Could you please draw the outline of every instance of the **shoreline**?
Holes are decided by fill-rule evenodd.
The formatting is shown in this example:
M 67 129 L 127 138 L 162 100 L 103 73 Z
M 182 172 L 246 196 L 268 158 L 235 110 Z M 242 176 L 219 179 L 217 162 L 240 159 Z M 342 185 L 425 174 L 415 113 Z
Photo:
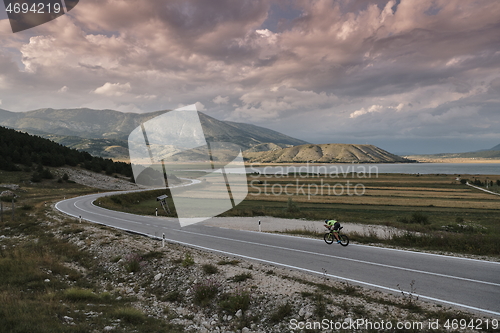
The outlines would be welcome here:
M 416 162 L 407 163 L 397 162 L 386 163 L 382 162 L 366 163 L 344 162 L 327 163 L 315 162 L 310 162 L 302 163 L 298 162 L 286 163 L 248 163 L 251 167 L 270 166 L 275 166 L 298 165 L 296 166 L 310 165 L 314 166 L 319 165 L 384 165 L 399 164 L 403 165 L 410 164 L 421 164 L 425 163 L 442 164 L 496 164 L 500 164 L 500 159 L 493 160 L 491 159 L 478 159 L 456 158 L 451 158 L 449 159 L 424 159 L 416 160 Z
M 440 158 L 442 159 L 435 158 L 437 159 L 429 158 L 422 158 L 418 159 L 414 158 L 419 162 L 417 163 L 431 163 L 442 164 L 446 163 L 453 164 L 493 164 L 500 163 L 500 159 L 488 159 L 466 158 Z

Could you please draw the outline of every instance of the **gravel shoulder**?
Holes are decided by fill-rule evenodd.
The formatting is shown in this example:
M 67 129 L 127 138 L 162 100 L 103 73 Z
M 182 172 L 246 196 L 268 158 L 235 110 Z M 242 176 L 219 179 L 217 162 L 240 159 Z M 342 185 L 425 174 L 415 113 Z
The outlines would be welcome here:
M 261 217 L 214 217 L 201 223 L 205 225 L 215 227 L 252 231 L 259 231 L 259 220 L 260 222 L 260 230 L 263 232 L 279 232 L 302 231 L 306 234 L 314 232 L 321 233 L 327 232 L 324 226 L 324 221 L 299 219 L 289 219 L 263 216 Z M 368 225 L 346 222 L 340 222 L 344 233 L 355 232 L 364 235 L 375 234 L 380 238 L 386 238 L 396 233 L 401 233 L 402 231 L 391 227 L 376 225 Z

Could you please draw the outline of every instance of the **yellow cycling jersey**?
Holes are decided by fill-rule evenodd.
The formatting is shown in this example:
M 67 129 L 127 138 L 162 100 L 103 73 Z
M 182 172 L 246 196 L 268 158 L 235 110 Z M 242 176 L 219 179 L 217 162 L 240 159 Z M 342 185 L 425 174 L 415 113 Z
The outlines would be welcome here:
M 336 222 L 337 224 L 337 221 L 335 220 L 328 220 L 327 225 L 333 226 Z

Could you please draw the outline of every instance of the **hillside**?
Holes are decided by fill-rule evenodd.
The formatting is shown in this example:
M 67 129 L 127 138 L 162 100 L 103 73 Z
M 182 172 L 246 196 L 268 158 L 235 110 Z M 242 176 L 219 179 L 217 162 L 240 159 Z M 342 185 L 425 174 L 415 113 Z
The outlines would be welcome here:
M 124 113 L 112 110 L 74 109 L 52 109 L 48 108 L 25 112 L 11 112 L 0 109 L 0 125 L 24 131 L 47 138 L 71 148 L 86 151 L 94 155 L 109 158 L 128 159 L 128 135 L 140 124 L 168 111 L 160 111 L 142 114 L 134 113 Z M 201 122 L 207 141 L 222 141 L 236 143 L 245 149 L 249 149 L 262 144 L 272 144 L 281 147 L 300 145 L 307 142 L 290 137 L 281 133 L 254 125 L 221 121 L 199 112 Z
M 488 150 L 493 151 L 500 151 L 500 144 L 499 144 L 494 147 Z
M 70 148 L 87 152 L 94 156 L 99 156 L 105 158 L 110 158 L 120 160 L 128 160 L 128 145 L 126 140 L 114 139 L 95 139 L 83 138 L 75 136 L 66 136 L 51 134 L 40 134 L 40 136 Z
M 462 159 L 465 160 L 496 160 L 500 159 L 500 144 L 492 148 L 473 152 L 459 153 L 443 153 L 439 154 L 417 155 L 409 156 L 407 157 L 421 161 L 442 161 Z
M 24 131 L 35 134 L 43 133 L 64 136 L 74 136 L 92 139 L 100 139 L 102 138 L 126 140 L 130 131 L 142 123 L 166 111 L 160 111 L 142 114 L 130 113 L 125 113 L 112 110 L 97 110 L 84 108 L 76 109 L 57 109 L 45 108 L 27 112 L 10 112 L 4 110 L 0 111 L 0 125 Z
M 60 167 L 66 165 L 71 166 L 75 166 L 79 165 L 89 170 L 97 172 L 106 171 L 107 174 L 119 173 L 129 177 L 133 175 L 130 165 L 122 162 L 114 162 L 111 160 L 92 156 L 86 152 L 81 152 L 61 145 L 50 140 L 11 129 L 0 127 L 0 170 L 13 171 L 20 171 L 20 166 L 24 166 L 24 169 L 30 170 L 37 165 L 39 169 L 41 166 Z
M 321 163 L 407 163 L 412 161 L 390 153 L 382 149 L 372 145 L 340 144 L 307 144 L 288 148 L 276 149 L 271 151 L 257 152 L 246 151 L 245 156 L 246 160 L 253 163 L 302 163 L 306 162 Z

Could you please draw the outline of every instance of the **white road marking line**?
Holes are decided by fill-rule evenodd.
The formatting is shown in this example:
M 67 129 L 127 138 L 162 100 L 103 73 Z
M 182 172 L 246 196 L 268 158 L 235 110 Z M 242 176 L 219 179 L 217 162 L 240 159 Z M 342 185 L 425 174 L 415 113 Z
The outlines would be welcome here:
M 500 265 L 500 262 L 494 261 L 477 259 L 461 257 L 456 257 L 448 255 L 439 254 L 409 250 L 389 248 L 385 247 L 375 246 L 360 244 L 349 244 L 349 246 L 353 245 L 353 246 L 390 251 L 404 252 L 419 255 L 423 255 L 440 257 L 455 260 L 463 260 Z M 293 238 L 304 239 L 316 242 L 323 242 L 323 240 L 312 238 L 283 234 L 279 234 L 271 232 L 263 232 L 266 234 L 271 234 L 276 236 Z M 204 224 L 204 226 L 212 228 L 226 229 L 231 230 L 237 230 L 242 232 L 257 233 L 262 233 L 257 231 L 251 230 L 236 229 L 224 227 L 218 227 Z
M 460 277 L 437 273 L 430 272 L 407 268 L 401 267 L 378 263 L 370 262 L 357 259 L 348 258 L 326 254 L 318 253 L 309 251 L 301 250 L 266 244 L 247 241 L 240 240 L 236 240 L 229 238 L 198 233 L 184 230 L 179 230 L 182 232 L 199 235 L 206 237 L 209 237 L 238 242 L 261 246 L 302 253 L 315 255 L 316 256 L 325 256 L 325 257 L 338 259 L 366 264 L 378 266 L 406 271 L 437 276 L 467 281 L 470 282 L 486 284 L 500 287 L 500 283 L 496 283 Z
M 301 253 L 310 254 L 317 256 L 321 256 L 366 264 L 411 272 L 459 280 L 495 286 L 500 287 L 500 284 L 496 283 L 472 279 L 425 271 L 401 267 L 378 263 L 370 262 L 357 259 L 348 258 L 308 251 L 265 244 L 247 241 L 233 239 L 225 237 L 204 234 L 180 229 L 174 229 L 180 232 L 186 233 L 219 239 L 228 240 L 228 241 L 244 243 L 253 245 L 262 246 L 278 249 L 289 251 L 293 251 Z M 75 205 L 78 201 L 74 203 L 75 207 L 88 213 L 109 218 L 112 218 L 124 222 L 128 222 L 140 225 L 146 225 L 143 223 L 137 222 L 96 213 L 93 213 Z M 164 226 L 156 225 L 156 227 L 171 230 L 175 230 Z M 95 206 L 92 200 L 91 204 Z

